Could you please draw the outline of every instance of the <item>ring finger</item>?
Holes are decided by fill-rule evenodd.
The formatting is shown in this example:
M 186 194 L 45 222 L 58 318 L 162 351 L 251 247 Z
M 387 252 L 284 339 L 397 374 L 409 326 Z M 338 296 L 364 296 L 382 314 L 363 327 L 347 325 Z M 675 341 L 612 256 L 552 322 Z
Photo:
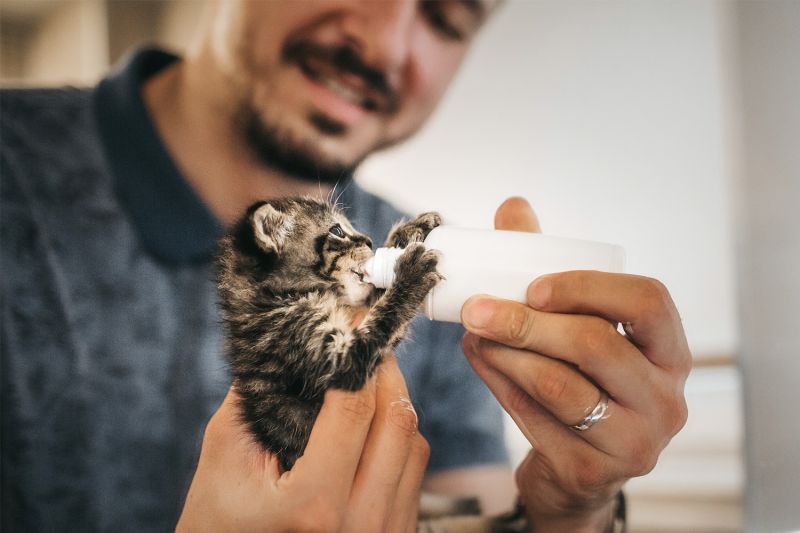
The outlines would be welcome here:
M 539 312 L 523 304 L 484 296 L 472 297 L 465 305 L 466 315 L 465 325 L 470 332 L 510 347 L 523 349 L 555 358 L 574 365 L 604 388 L 620 403 L 634 409 L 649 405 L 653 394 L 649 392 L 652 379 L 652 366 L 636 347 L 632 344 L 604 319 L 592 316 Z M 469 323 L 474 311 L 488 319 L 479 326 Z
M 578 425 L 596 408 L 604 392 L 573 367 L 561 361 L 526 350 L 511 348 L 468 333 L 464 344 L 471 344 L 471 353 L 479 357 L 488 365 L 503 374 L 567 427 Z M 602 419 L 587 429 L 574 432 L 600 450 L 611 455 L 616 455 L 621 433 L 632 426 L 634 415 L 626 408 L 609 398 L 608 406 Z

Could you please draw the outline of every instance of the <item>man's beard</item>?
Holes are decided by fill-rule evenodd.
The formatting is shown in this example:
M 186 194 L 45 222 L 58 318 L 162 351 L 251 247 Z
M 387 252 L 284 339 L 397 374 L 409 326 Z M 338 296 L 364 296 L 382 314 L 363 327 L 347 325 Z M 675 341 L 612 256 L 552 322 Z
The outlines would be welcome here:
M 249 100 L 244 100 L 235 118 L 235 125 L 252 152 L 262 163 L 294 177 L 308 181 L 326 184 L 334 184 L 350 179 L 356 168 L 368 153 L 347 163 L 325 155 L 315 146 L 313 138 L 303 138 L 289 129 L 274 123 L 267 123 Z M 319 69 L 342 73 L 360 78 L 365 88 L 364 107 L 374 113 L 394 113 L 399 107 L 399 98 L 396 90 L 388 81 L 384 73 L 367 64 L 352 45 L 325 46 L 305 40 L 299 39 L 287 43 L 281 54 L 281 61 L 285 67 L 297 67 L 314 80 L 320 76 Z M 307 118 L 319 136 L 341 137 L 348 131 L 346 126 L 319 113 L 311 113 Z M 372 150 L 382 148 L 386 142 L 372 147 Z
M 314 145 L 313 141 L 299 139 L 289 131 L 278 126 L 266 124 L 257 111 L 248 104 L 243 104 L 235 117 L 235 127 L 240 132 L 251 151 L 262 163 L 288 175 L 310 182 L 332 185 L 350 180 L 363 158 L 349 164 L 324 157 Z M 323 115 L 309 117 L 313 124 L 320 132 L 335 135 L 343 132 L 338 131 L 338 123 L 328 121 Z

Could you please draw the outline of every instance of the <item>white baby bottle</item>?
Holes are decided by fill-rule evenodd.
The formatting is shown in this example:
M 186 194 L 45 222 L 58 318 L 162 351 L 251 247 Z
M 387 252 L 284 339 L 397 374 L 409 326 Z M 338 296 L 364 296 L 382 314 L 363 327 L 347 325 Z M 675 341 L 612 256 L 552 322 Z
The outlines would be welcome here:
M 571 270 L 595 270 L 609 272 L 623 272 L 625 257 L 623 248 L 617 245 L 531 233 L 521 232 L 439 226 L 430 232 L 424 243 L 426 248 L 438 250 L 441 254 L 437 270 L 444 278 L 428 295 L 424 304 L 425 313 L 431 320 L 460 322 L 461 307 L 469 297 L 476 294 L 486 294 L 525 303 L 528 285 L 540 275 Z M 379 248 L 373 257 L 364 265 L 365 280 L 380 288 L 388 288 L 394 280 L 394 263 L 404 250 L 397 248 Z

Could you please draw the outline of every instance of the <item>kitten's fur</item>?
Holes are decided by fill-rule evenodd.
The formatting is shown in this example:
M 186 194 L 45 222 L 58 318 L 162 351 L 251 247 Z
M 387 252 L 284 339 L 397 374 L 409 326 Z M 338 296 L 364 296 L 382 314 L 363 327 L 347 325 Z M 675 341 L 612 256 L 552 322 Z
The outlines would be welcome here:
M 441 222 L 437 213 L 427 213 L 392 229 L 385 246 L 406 248 L 395 267 L 395 282 L 383 292 L 362 281 L 361 266 L 372 254 L 370 238 L 354 230 L 347 218 L 331 204 L 309 198 L 287 198 L 254 204 L 221 242 L 218 260 L 218 280 L 223 318 L 228 339 L 227 352 L 240 397 L 243 416 L 258 442 L 277 456 L 283 468 L 289 470 L 303 452 L 327 388 L 361 389 L 389 350 L 397 345 L 426 295 L 442 277 L 436 272 L 437 252 L 426 250 L 421 241 Z M 353 325 L 356 315 L 366 309 L 366 314 L 358 326 Z

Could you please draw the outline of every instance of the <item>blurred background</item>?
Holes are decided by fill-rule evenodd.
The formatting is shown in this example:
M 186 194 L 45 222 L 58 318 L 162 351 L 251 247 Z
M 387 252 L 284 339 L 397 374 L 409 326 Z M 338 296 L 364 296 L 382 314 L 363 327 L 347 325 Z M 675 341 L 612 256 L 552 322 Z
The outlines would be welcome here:
M 794 411 L 796 382 L 800 375 L 800 284 L 799 205 L 800 197 L 800 1 L 783 0 L 743 2 L 698 0 L 596 2 L 509 0 L 485 27 L 442 106 L 421 134 L 398 148 L 372 157 L 360 168 L 357 181 L 411 213 L 436 208 L 450 223 L 489 228 L 495 207 L 509 195 L 523 195 L 534 205 L 546 233 L 612 242 L 626 247 L 629 272 L 660 278 L 670 289 L 681 313 L 696 365 L 685 388 L 691 413 L 686 428 L 671 442 L 654 472 L 628 484 L 630 531 L 784 531 L 800 528 L 797 494 L 800 490 L 800 419 Z M 131 48 L 149 42 L 181 51 L 200 22 L 202 0 L 1 0 L 0 5 L 0 77 L 5 85 L 92 85 Z M 508 420 L 508 443 L 516 462 L 527 452 L 527 442 Z

